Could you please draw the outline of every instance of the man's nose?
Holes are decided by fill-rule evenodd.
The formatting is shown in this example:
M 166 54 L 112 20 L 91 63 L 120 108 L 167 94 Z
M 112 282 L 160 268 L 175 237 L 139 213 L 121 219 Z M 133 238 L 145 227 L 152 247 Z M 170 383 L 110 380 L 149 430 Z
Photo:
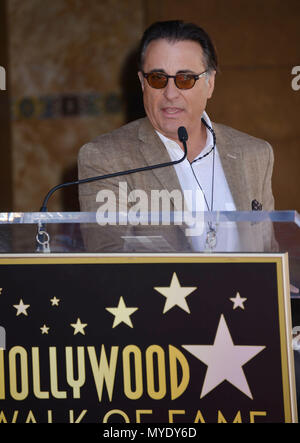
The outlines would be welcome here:
M 175 84 L 174 78 L 169 78 L 166 86 L 164 89 L 164 94 L 166 98 L 170 100 L 176 98 L 179 94 L 179 90 Z

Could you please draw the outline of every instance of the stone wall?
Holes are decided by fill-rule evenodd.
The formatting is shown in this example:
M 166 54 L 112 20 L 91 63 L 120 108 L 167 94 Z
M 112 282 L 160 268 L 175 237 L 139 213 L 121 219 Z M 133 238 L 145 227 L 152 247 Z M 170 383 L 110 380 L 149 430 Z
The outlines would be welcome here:
M 51 187 L 59 183 L 77 178 L 76 158 L 80 146 L 100 134 L 118 127 L 126 121 L 126 110 L 123 105 L 123 83 L 120 75 L 143 30 L 143 13 L 140 0 L 107 0 L 103 1 L 87 0 L 28 0 L 24 2 L 17 0 L 9 0 L 7 12 L 8 17 L 12 110 L 12 137 L 14 209 L 20 211 L 34 211 L 39 209 L 43 197 Z M 76 187 L 54 194 L 48 210 L 74 210 L 78 208 Z

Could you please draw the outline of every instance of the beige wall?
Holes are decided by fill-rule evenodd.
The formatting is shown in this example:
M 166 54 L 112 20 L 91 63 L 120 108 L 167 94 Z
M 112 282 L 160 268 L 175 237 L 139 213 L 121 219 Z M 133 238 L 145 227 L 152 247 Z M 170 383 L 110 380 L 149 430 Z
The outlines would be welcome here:
M 70 0 L 25 0 L 8 0 L 6 14 L 1 1 L 0 47 L 4 62 L 9 70 L 9 91 L 0 92 L 1 132 L 0 141 L 1 145 L 0 178 L 5 184 L 0 193 L 1 211 L 9 209 L 28 211 L 38 210 L 44 195 L 54 184 L 76 178 L 76 159 L 79 146 L 99 134 L 111 130 L 140 113 L 140 94 L 135 92 L 138 86 L 131 54 L 145 26 L 156 20 L 180 18 L 198 23 L 212 35 L 218 49 L 221 71 L 217 79 L 215 94 L 208 107 L 211 118 L 267 140 L 274 146 L 275 164 L 273 184 L 277 209 L 300 209 L 299 191 L 300 187 L 299 169 L 300 161 L 299 123 L 300 91 L 293 91 L 291 71 L 293 66 L 300 65 L 299 0 L 208 0 Z M 49 210 L 78 210 L 76 186 L 67 192 L 59 192 L 51 199 Z M 11 98 L 11 134 L 10 138 L 9 104 Z M 7 20 L 7 33 L 3 25 L 5 16 Z M 14 160 L 10 170 L 10 156 Z M 126 109 L 129 98 L 131 109 Z M 14 194 L 13 205 L 11 195 L 12 189 Z M 14 184 L 9 186 L 11 176 Z

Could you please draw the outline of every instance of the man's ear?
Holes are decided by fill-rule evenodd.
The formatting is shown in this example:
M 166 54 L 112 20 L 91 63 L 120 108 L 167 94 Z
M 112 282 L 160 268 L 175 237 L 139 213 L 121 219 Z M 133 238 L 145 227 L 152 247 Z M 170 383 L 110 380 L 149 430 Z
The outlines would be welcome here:
M 141 71 L 138 71 L 138 75 L 141 85 L 142 91 L 144 91 L 144 77 Z

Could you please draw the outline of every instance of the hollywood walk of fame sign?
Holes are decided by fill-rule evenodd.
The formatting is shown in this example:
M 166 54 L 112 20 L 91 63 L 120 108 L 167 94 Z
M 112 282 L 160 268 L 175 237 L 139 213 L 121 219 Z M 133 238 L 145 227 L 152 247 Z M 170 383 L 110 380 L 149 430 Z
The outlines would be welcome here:
M 283 254 L 267 255 L 161 255 L 157 254 L 125 255 L 63 255 L 0 257 L 0 325 L 6 332 L 6 346 L 0 350 L 0 422 L 120 422 L 177 423 L 232 422 L 295 422 L 297 417 L 295 394 L 287 266 L 287 256 Z

